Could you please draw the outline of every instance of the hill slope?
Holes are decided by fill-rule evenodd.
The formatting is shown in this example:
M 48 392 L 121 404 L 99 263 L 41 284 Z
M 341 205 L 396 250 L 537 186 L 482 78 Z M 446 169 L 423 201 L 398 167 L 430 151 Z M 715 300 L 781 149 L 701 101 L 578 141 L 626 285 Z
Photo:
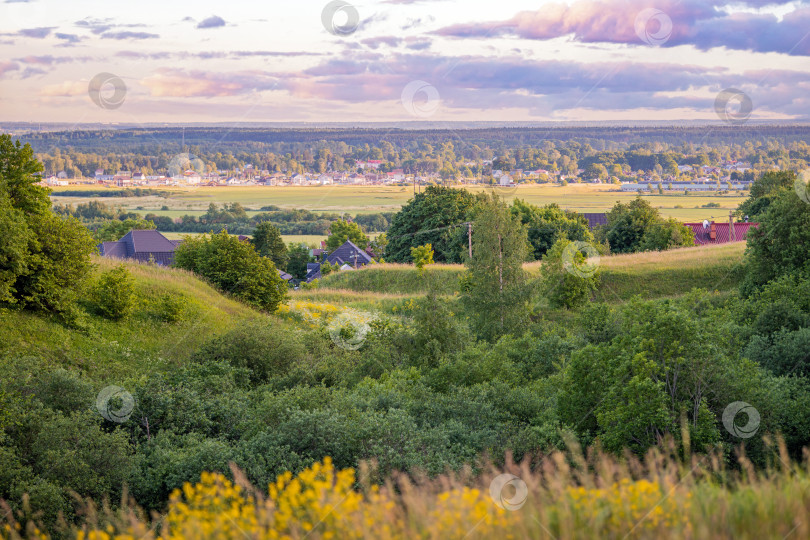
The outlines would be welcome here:
M 739 242 L 725 245 L 685 248 L 662 252 L 650 252 L 607 256 L 600 260 L 603 281 L 597 296 L 609 302 L 628 299 L 637 294 L 645 298 L 656 298 L 683 294 L 696 287 L 709 290 L 726 291 L 736 289 L 742 276 L 741 269 L 745 243 Z M 435 265 L 427 268 L 424 278 L 420 276 L 413 266 L 400 264 L 382 264 L 368 267 L 354 271 L 345 271 L 329 275 L 321 280 L 318 295 L 343 296 L 345 300 L 350 300 L 353 293 L 378 293 L 408 295 L 418 295 L 426 293 L 426 283 L 430 280 L 437 284 L 439 294 L 451 295 L 458 292 L 459 284 L 458 278 L 465 272 L 463 265 Z M 526 269 L 533 275 L 537 275 L 542 262 L 525 264 Z M 301 296 L 314 294 L 307 291 L 300 291 Z
M 52 320 L 33 314 L 0 309 L 0 358 L 19 356 L 37 356 L 47 365 L 78 369 L 97 379 L 117 379 L 152 371 L 161 365 L 182 362 L 202 343 L 213 336 L 227 331 L 242 322 L 264 316 L 244 305 L 223 295 L 205 282 L 185 271 L 129 262 L 124 263 L 135 280 L 138 305 L 132 316 L 121 323 L 115 323 L 91 316 L 85 330 L 70 329 Z M 159 316 L 161 297 L 167 294 L 180 296 L 183 306 L 181 317 L 177 323 L 162 322 Z M 95 257 L 96 274 L 121 263 Z

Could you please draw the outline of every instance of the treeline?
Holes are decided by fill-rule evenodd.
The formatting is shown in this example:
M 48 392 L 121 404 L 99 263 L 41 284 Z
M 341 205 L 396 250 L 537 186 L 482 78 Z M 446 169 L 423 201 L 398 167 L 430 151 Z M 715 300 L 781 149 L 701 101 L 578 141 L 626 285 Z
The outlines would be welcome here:
M 731 131 L 713 128 L 707 138 L 705 130 L 606 128 L 582 129 L 497 129 L 454 131 L 413 131 L 337 130 L 311 131 L 237 130 L 230 132 L 227 150 L 220 145 L 213 151 L 207 149 L 218 131 L 214 129 L 186 130 L 185 145 L 179 145 L 182 135 L 176 130 L 133 130 L 36 134 L 34 145 L 48 175 L 64 171 L 69 177 L 92 176 L 97 169 L 138 171 L 148 174 L 165 174 L 176 154 L 187 153 L 197 156 L 208 171 L 236 172 L 251 164 L 255 170 L 291 174 L 302 173 L 349 172 L 358 170 L 358 161 L 377 160 L 382 173 L 400 168 L 406 173 L 439 173 L 445 180 L 486 176 L 496 169 L 547 170 L 554 174 L 574 175 L 577 171 L 598 164 L 615 176 L 637 172 L 675 174 L 678 165 L 717 165 L 725 160 L 746 161 L 757 171 L 804 168 L 810 161 L 810 134 L 805 127 L 781 128 L 771 127 L 750 131 L 743 127 Z M 774 136 L 763 136 L 763 129 Z
M 74 217 L 84 222 L 91 231 L 95 231 L 111 220 L 144 220 L 152 222 L 157 229 L 164 232 L 179 232 L 198 233 L 219 232 L 226 230 L 232 234 L 251 235 L 258 225 L 265 222 L 271 222 L 283 235 L 327 235 L 332 224 L 344 218 L 340 213 L 318 213 L 300 209 L 282 209 L 274 205 L 262 207 L 260 213 L 249 216 L 245 208 L 239 203 L 225 203 L 220 207 L 211 202 L 206 213 L 200 216 L 185 215 L 177 219 L 150 213 L 143 216 L 139 213 L 122 211 L 114 206 L 98 201 L 89 201 L 75 206 L 70 204 L 54 204 L 53 211 L 59 215 Z M 360 214 L 354 217 L 353 221 L 361 226 L 365 232 L 386 232 L 395 213 L 377 213 L 375 214 Z

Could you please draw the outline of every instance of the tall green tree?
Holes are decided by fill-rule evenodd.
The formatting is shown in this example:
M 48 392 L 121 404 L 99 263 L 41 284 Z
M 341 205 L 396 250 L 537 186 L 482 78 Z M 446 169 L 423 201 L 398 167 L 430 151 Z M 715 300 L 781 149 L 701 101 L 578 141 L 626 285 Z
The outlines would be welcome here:
M 253 234 L 252 243 L 259 254 L 272 260 L 278 269 L 286 270 L 289 259 L 289 253 L 278 228 L 268 221 L 259 224 L 256 228 Z
M 286 271 L 297 279 L 305 279 L 307 272 L 307 263 L 314 262 L 314 258 L 310 254 L 310 250 L 306 245 L 290 243 L 288 249 L 289 258 Z
M 467 250 L 467 228 L 463 224 L 469 221 L 478 198 L 465 190 L 438 186 L 429 186 L 422 192 L 417 194 L 392 218 L 385 255 L 387 261 L 406 263 L 411 261 L 410 248 L 430 243 L 434 247 L 436 262 L 461 263 Z
M 736 215 L 741 218 L 748 216 L 750 221 L 755 222 L 760 221 L 765 214 L 770 205 L 782 191 L 793 190 L 797 177 L 795 171 L 770 171 L 765 173 L 752 184 L 748 199 L 741 203 L 736 212 Z
M 498 196 L 492 195 L 484 199 L 478 206 L 474 214 L 472 257 L 467 259 L 466 264 L 468 271 L 462 301 L 470 316 L 474 332 L 483 339 L 493 341 L 507 333 L 521 333 L 528 320 L 530 290 L 527 284 L 527 275 L 522 266 L 529 252 L 526 230 L 518 216 L 513 215 L 506 204 Z
M 61 218 L 52 213 L 48 190 L 38 184 L 43 166 L 35 159 L 31 146 L 12 141 L 10 135 L 0 135 L 0 303 L 7 305 L 44 311 L 66 313 L 72 309 L 78 291 L 87 278 L 91 268 L 90 255 L 95 248 L 93 240 L 86 228 L 73 218 Z
M 224 231 L 218 234 L 187 238 L 175 251 L 175 266 L 191 271 L 209 280 L 222 290 L 257 308 L 273 313 L 286 300 L 287 284 L 280 276 L 279 271 L 271 260 L 258 254 L 252 244 L 244 242 Z
M 156 228 L 155 224 L 152 220 L 138 219 L 127 219 L 125 220 L 113 220 L 108 222 L 103 225 L 94 233 L 94 237 L 98 243 L 118 240 L 124 236 L 132 230 L 152 230 Z
M 562 236 L 544 256 L 541 271 L 541 284 L 544 293 L 553 307 L 573 308 L 585 304 L 601 282 L 600 267 L 593 261 L 589 260 L 586 254 L 590 256 L 599 254 L 594 245 L 580 242 L 575 243 Z
M 326 243 L 327 249 L 331 251 L 337 249 L 349 239 L 361 249 L 365 249 L 368 246 L 369 240 L 358 223 L 341 220 L 330 223 L 330 234 Z
M 608 224 L 602 232 L 612 252 L 625 253 L 654 250 L 658 251 L 674 248 L 694 245 L 694 234 L 689 228 L 673 219 L 667 220 L 661 217 L 657 209 L 652 207 L 650 203 L 639 197 L 627 203 L 618 202 L 607 215 Z
M 511 209 L 512 213 L 520 217 L 521 221 L 527 228 L 529 242 L 531 243 L 533 259 L 540 260 L 556 241 L 563 237 L 574 241 L 593 242 L 593 235 L 590 231 L 586 219 L 582 216 L 564 211 L 555 203 L 539 207 L 516 198 Z
M 644 236 L 648 229 L 660 219 L 657 209 L 651 206 L 649 202 L 640 197 L 636 198 L 628 203 L 618 202 L 607 215 L 607 240 L 613 253 L 626 253 L 638 251 Z
M 746 264 L 748 272 L 742 287 L 745 294 L 749 294 L 759 287 L 784 274 L 795 273 L 810 276 L 810 216 L 810 204 L 802 200 L 793 189 L 779 191 L 760 219 L 759 228 L 749 230 L 747 241 Z

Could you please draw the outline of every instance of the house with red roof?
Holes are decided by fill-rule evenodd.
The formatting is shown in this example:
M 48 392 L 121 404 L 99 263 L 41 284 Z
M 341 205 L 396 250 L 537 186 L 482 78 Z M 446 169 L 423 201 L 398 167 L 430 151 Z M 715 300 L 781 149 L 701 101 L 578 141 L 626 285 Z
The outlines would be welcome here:
M 701 223 L 685 223 L 686 226 L 691 228 L 695 236 L 695 241 L 696 245 L 716 244 L 745 241 L 748 233 L 751 228 L 757 228 L 759 223 L 736 222 L 732 224 L 725 222 L 716 222 L 707 220 Z

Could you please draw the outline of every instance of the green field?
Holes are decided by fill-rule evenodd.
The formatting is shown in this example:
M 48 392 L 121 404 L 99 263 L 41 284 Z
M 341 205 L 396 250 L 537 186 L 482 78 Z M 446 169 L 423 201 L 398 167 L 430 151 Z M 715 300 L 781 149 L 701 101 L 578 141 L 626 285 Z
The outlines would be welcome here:
M 162 215 L 175 218 L 185 214 L 198 215 L 206 211 L 210 203 L 239 202 L 253 214 L 265 206 L 274 205 L 284 208 L 300 208 L 314 211 L 357 214 L 396 211 L 414 195 L 410 187 L 361 186 L 259 187 L 240 187 L 164 188 L 172 194 L 167 198 L 154 196 L 122 198 L 118 197 L 98 198 L 103 202 L 118 206 L 125 210 Z M 626 202 L 636 197 L 636 192 L 622 192 L 612 185 L 574 184 L 562 186 L 544 184 L 520 186 L 516 189 L 505 190 L 472 186 L 468 188 L 471 192 L 494 191 L 511 200 L 517 197 L 538 205 L 557 203 L 563 208 L 583 212 L 603 212 L 608 210 L 618 201 Z M 700 221 L 708 219 L 724 220 L 746 197 L 735 194 L 686 194 L 643 195 L 665 217 L 672 217 L 684 221 Z M 91 200 L 79 197 L 59 197 L 59 190 L 76 190 L 82 188 L 75 186 L 55 189 L 51 197 L 56 203 L 75 204 Z M 718 208 L 700 208 L 709 203 L 720 204 Z M 169 210 L 161 210 L 165 206 Z

